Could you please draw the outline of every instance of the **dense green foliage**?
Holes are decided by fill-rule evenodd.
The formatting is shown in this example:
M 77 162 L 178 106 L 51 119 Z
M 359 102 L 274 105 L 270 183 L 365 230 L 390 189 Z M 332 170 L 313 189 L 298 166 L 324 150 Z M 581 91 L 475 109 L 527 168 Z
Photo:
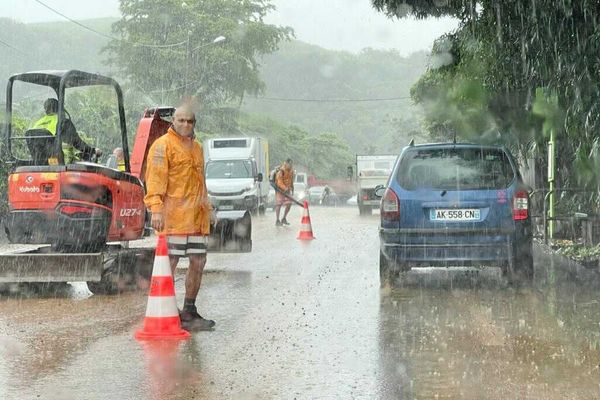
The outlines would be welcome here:
M 276 166 L 289 157 L 293 159 L 296 167 L 303 170 L 307 169 L 318 177 L 325 178 L 343 177 L 346 172 L 346 167 L 354 163 L 355 157 L 347 144 L 336 134 L 329 132 L 324 132 L 317 135 L 312 135 L 298 126 L 287 126 L 267 117 L 244 114 L 240 120 L 241 129 L 248 135 L 265 137 L 269 140 L 271 168 Z
M 413 99 L 426 106 L 428 130 L 435 135 L 451 135 L 455 133 L 461 138 L 476 138 L 504 142 L 524 156 L 534 156 L 539 164 L 545 164 L 545 145 L 549 131 L 554 130 L 558 138 L 558 181 L 559 187 L 582 188 L 596 193 L 600 179 L 600 150 L 599 137 L 600 119 L 598 115 L 600 72 L 597 61 L 600 50 L 600 10 L 596 2 L 584 0 L 551 0 L 479 1 L 449 0 L 444 2 L 408 0 L 372 0 L 375 7 L 391 16 L 414 15 L 418 17 L 448 15 L 461 19 L 459 30 L 437 41 L 429 70 L 412 90 Z M 589 194 L 576 202 L 587 200 L 590 207 L 594 200 Z
M 351 164 L 355 153 L 397 152 L 412 136 L 420 136 L 419 117 L 410 103 L 409 88 L 425 69 L 426 55 L 421 52 L 405 58 L 392 51 L 366 50 L 358 55 L 327 50 L 299 42 L 282 42 L 281 50 L 257 59 L 256 68 L 260 68 L 260 80 L 265 82 L 265 96 L 316 99 L 362 99 L 402 97 L 393 101 L 353 102 L 276 102 L 247 97 L 243 105 L 235 104 L 202 104 L 198 119 L 201 137 L 260 133 L 269 138 L 272 164 L 290 156 L 323 177 L 344 176 L 346 165 Z M 0 23 L 5 33 L 3 38 L 17 49 L 0 46 L 0 53 L 7 55 L 0 60 L 3 81 L 12 73 L 42 69 L 81 69 L 115 76 L 123 87 L 130 147 L 139 120 L 145 108 L 159 104 L 176 104 L 180 99 L 161 101 L 162 88 L 156 84 L 143 90 L 130 80 L 119 77 L 117 67 L 106 64 L 108 53 L 100 51 L 110 42 L 104 35 L 111 35 L 111 25 L 118 21 L 111 19 L 88 20 L 82 22 L 99 33 L 92 32 L 66 21 L 40 24 L 23 24 L 4 19 Z M 79 130 L 90 137 L 91 142 L 108 153 L 120 143 L 114 129 L 99 128 L 108 122 L 98 118 L 98 109 L 111 110 L 111 99 L 101 96 L 96 98 L 97 103 L 78 95 L 68 105 Z M 40 99 L 32 99 L 31 104 L 21 104 L 23 117 L 30 122 L 41 115 Z M 202 54 L 217 57 L 232 43 L 227 41 L 197 50 Z M 210 40 L 221 31 L 205 36 Z M 325 151 L 323 158 L 313 149 Z M 104 133 L 98 139 L 93 136 L 99 132 Z
M 189 0 L 183 3 L 179 0 L 120 0 L 122 19 L 113 25 L 113 30 L 120 40 L 112 40 L 107 47 L 111 62 L 118 66 L 123 74 L 141 91 L 158 95 L 162 103 L 174 103 L 186 96 L 198 97 L 204 105 L 213 106 L 231 102 L 239 102 L 246 93 L 256 94 L 261 92 L 264 86 L 259 73 L 258 57 L 275 51 L 280 41 L 290 39 L 292 29 L 266 24 L 263 19 L 272 6 L 266 1 L 249 0 L 241 2 L 237 0 Z M 221 35 L 226 39 L 217 44 L 212 42 Z

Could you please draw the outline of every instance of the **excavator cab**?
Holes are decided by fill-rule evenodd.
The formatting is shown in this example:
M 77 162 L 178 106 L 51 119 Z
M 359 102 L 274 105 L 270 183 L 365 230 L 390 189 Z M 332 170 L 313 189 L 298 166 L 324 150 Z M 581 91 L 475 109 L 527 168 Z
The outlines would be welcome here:
M 117 82 L 106 76 L 75 70 L 63 71 L 39 71 L 13 75 L 8 79 L 5 124 L 7 157 L 11 167 L 8 185 L 9 214 L 5 220 L 5 230 L 10 241 L 14 243 L 35 244 L 48 243 L 61 252 L 97 252 L 110 241 L 127 241 L 141 238 L 144 232 L 145 209 L 143 203 L 144 188 L 140 180 L 129 173 L 129 157 L 122 92 Z M 122 172 L 93 162 L 75 160 L 77 152 L 92 153 L 88 150 L 109 145 L 124 148 L 126 172 Z M 54 106 L 50 113 L 47 106 L 50 102 Z M 72 113 L 67 112 L 67 101 Z
M 96 145 L 112 143 L 123 147 L 128 163 L 127 138 L 122 92 L 118 83 L 111 78 L 96 74 L 75 70 L 66 71 L 40 71 L 17 74 L 9 77 L 7 89 L 5 131 L 10 162 L 16 167 L 36 165 L 68 165 L 72 160 L 65 158 L 64 146 L 65 142 L 75 142 L 76 147 L 83 142 L 89 141 Z M 48 125 L 34 126 L 37 119 L 43 115 L 48 103 L 55 104 L 52 111 L 57 117 L 53 129 L 48 130 Z M 77 108 L 72 117 L 67 109 L 67 99 L 70 107 Z M 81 137 L 71 138 L 78 131 L 87 131 Z M 75 127 L 74 120 L 82 122 L 84 126 Z

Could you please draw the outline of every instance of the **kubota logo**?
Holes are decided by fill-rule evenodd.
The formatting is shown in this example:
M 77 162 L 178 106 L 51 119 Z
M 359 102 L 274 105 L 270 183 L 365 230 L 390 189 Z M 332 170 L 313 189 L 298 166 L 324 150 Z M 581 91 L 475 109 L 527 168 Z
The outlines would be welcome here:
M 126 209 L 121 209 L 120 212 L 120 216 L 123 217 L 130 217 L 134 216 L 141 215 L 141 210 L 139 209 L 132 209 L 128 208 Z
M 40 191 L 39 187 L 33 186 L 20 186 L 19 189 L 20 192 L 27 193 L 36 193 L 40 192 Z
M 27 176 L 25 180 L 28 184 L 33 182 L 33 176 Z

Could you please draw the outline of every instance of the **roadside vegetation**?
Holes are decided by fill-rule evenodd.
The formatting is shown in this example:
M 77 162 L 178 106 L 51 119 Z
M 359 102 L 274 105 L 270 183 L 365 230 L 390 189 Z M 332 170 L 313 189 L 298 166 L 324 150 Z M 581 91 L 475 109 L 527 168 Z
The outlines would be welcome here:
M 598 110 L 600 95 L 600 71 L 593 62 L 600 50 L 600 42 L 596 39 L 600 34 L 600 9 L 588 1 L 521 0 L 511 1 L 460 1 L 426 2 L 414 0 L 372 0 L 376 8 L 391 16 L 404 17 L 453 16 L 461 21 L 456 31 L 438 39 L 433 50 L 429 68 L 410 92 L 414 100 L 425 107 L 426 130 L 435 137 L 467 139 L 505 144 L 525 159 L 533 160 L 537 166 L 540 185 L 545 185 L 547 166 L 547 143 L 551 131 L 555 132 L 558 141 L 557 176 L 558 187 L 589 191 L 571 204 L 580 211 L 597 212 L 600 202 L 600 121 Z
M 438 39 L 433 50 L 428 70 L 412 88 L 411 95 L 425 110 L 425 128 L 432 137 L 448 140 L 455 136 L 460 139 L 506 144 L 525 162 L 531 163 L 536 172 L 536 190 L 547 188 L 547 143 L 552 131 L 557 137 L 556 181 L 560 212 L 566 217 L 580 211 L 594 217 L 600 215 L 600 121 L 598 110 L 600 95 L 600 71 L 594 62 L 600 49 L 600 42 L 596 39 L 600 34 L 600 8 L 587 1 L 522 0 L 506 1 L 485 0 L 430 2 L 414 0 L 371 0 L 375 7 L 391 17 L 414 16 L 418 18 L 448 16 L 459 18 L 460 24 L 457 30 Z M 573 244 L 562 250 L 564 254 L 577 258 L 598 257 L 597 248 Z

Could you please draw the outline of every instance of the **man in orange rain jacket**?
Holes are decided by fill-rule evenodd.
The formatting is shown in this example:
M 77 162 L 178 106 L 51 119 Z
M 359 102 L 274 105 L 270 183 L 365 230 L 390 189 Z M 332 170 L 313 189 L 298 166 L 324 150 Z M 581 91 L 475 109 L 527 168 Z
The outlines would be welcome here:
M 294 189 L 293 182 L 294 175 L 293 173 L 292 160 L 288 158 L 279 169 L 275 177 L 275 183 L 278 189 L 276 193 L 275 214 L 276 212 L 276 226 L 290 225 L 286 218 L 290 210 L 292 202 L 290 198 L 293 194 Z M 285 206 L 283 217 L 280 222 L 280 211 L 283 204 Z
M 210 330 L 215 325 L 214 321 L 205 319 L 198 314 L 195 303 L 200 287 L 206 259 L 207 245 L 212 213 L 205 183 L 203 150 L 201 144 L 196 141 L 194 131 L 195 115 L 189 107 L 184 105 L 175 110 L 172 124 L 167 133 L 156 140 L 150 148 L 147 159 L 146 180 L 147 192 L 144 201 L 151 213 L 151 225 L 160 234 L 166 234 L 169 251 L 170 266 L 174 276 L 179 257 L 189 257 L 189 268 L 186 276 L 184 305 L 180 315 L 182 327 L 188 330 Z

